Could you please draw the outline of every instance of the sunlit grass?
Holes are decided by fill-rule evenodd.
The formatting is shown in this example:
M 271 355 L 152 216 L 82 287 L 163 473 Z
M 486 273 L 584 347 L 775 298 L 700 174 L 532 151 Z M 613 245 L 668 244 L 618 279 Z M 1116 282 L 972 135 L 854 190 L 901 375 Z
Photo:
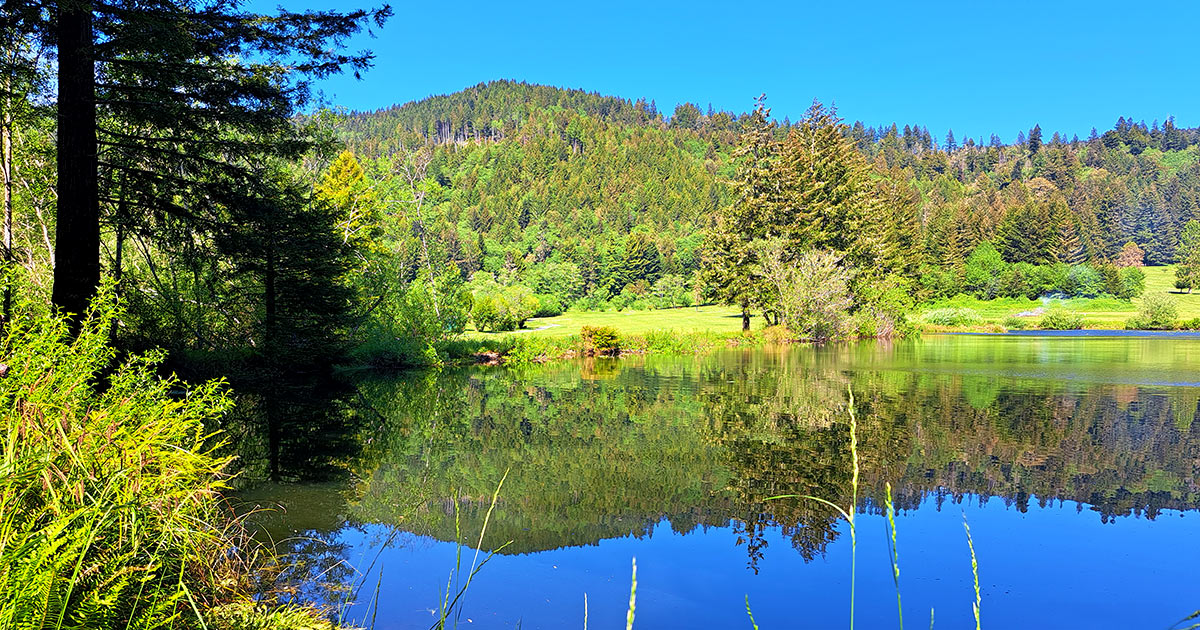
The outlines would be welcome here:
M 469 327 L 466 337 L 472 339 L 489 339 L 498 337 L 531 335 L 555 338 L 576 335 L 583 326 L 611 326 L 626 334 L 642 334 L 657 331 L 732 333 L 740 332 L 742 328 L 741 313 L 739 309 L 716 305 L 642 311 L 633 310 L 594 312 L 568 312 L 556 317 L 529 319 L 524 330 L 501 333 L 481 333 Z M 761 318 L 752 318 L 752 328 L 762 328 Z
M 961 295 L 951 298 L 928 302 L 918 307 L 918 317 L 933 311 L 954 308 L 968 309 L 974 311 L 980 319 L 978 323 L 964 328 L 972 330 L 987 330 L 991 326 L 1001 326 L 1006 319 L 1022 313 L 1028 313 L 1052 306 L 1059 306 L 1082 316 L 1085 328 L 1098 329 L 1124 329 L 1126 321 L 1137 314 L 1142 298 L 1137 298 L 1128 301 L 1105 297 L 1099 298 L 1077 298 L 1060 300 L 1015 298 L 999 298 L 991 300 L 982 300 L 968 295 Z M 1175 288 L 1174 265 L 1142 268 L 1146 275 L 1145 296 L 1155 292 L 1169 294 L 1177 303 L 1179 320 L 1200 317 L 1200 293 L 1180 293 Z M 1034 327 L 1041 315 L 1026 315 L 1023 319 L 1028 320 L 1030 327 Z M 944 327 L 929 327 L 930 331 L 949 330 Z

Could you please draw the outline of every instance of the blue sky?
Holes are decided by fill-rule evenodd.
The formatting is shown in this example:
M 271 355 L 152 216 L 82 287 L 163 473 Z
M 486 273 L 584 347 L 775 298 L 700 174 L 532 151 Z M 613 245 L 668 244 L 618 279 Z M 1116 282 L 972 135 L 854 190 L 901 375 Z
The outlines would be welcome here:
M 765 91 L 776 118 L 800 116 L 814 98 L 836 103 L 843 118 L 872 124 L 923 124 L 940 139 L 950 127 L 959 138 L 997 133 L 1007 141 L 1039 122 L 1047 136 L 1056 130 L 1085 137 L 1093 126 L 1105 131 L 1121 114 L 1150 122 L 1174 114 L 1179 125 L 1200 126 L 1200 2 L 996 1 L 967 0 L 922 2 L 846 0 L 747 4 L 736 2 L 437 2 L 393 3 L 396 14 L 376 39 L 357 38 L 350 47 L 374 49 L 377 65 L 359 81 L 339 76 L 320 85 L 332 103 L 354 109 L 374 109 L 501 78 L 590 90 L 632 99 L 651 98 L 667 113 L 683 100 L 740 112 L 752 107 L 752 98 Z M 345 8 L 359 3 L 307 0 L 281 2 L 288 9 Z M 262 11 L 281 3 L 253 0 L 248 7 Z

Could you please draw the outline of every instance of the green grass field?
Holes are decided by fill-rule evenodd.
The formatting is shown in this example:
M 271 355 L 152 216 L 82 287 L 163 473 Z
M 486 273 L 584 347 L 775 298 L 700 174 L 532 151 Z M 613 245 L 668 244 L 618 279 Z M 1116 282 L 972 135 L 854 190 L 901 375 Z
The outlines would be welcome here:
M 565 337 L 577 334 L 582 326 L 612 326 L 622 333 L 635 335 L 655 331 L 734 333 L 741 330 L 740 310 L 731 307 L 709 305 L 705 306 L 646 311 L 569 312 L 557 317 L 529 319 L 524 330 L 499 333 L 480 332 L 468 327 L 466 338 L 476 340 L 495 339 L 511 335 L 532 335 L 550 337 Z M 1083 315 L 1087 328 L 1123 328 L 1127 319 L 1136 315 L 1140 299 L 1126 301 L 1108 298 L 1058 300 L 1053 302 Z M 952 307 L 970 308 L 978 313 L 985 324 L 999 324 L 1008 316 L 1049 305 L 1039 300 L 1009 298 L 982 300 L 960 295 L 954 298 L 921 305 L 917 310 L 916 316 L 933 309 Z M 1177 302 L 1180 320 L 1200 317 L 1200 293 L 1182 294 L 1174 289 L 1174 266 L 1144 267 L 1146 275 L 1146 293 L 1158 292 L 1171 294 Z M 751 326 L 757 330 L 763 326 L 761 318 L 754 317 Z M 1030 317 L 1032 323 L 1039 317 Z
M 1056 300 L 1045 304 L 1041 301 L 1016 298 L 1003 298 L 992 300 L 981 300 L 961 295 L 954 298 L 925 304 L 918 308 L 918 314 L 939 308 L 952 307 L 970 308 L 979 314 L 985 324 L 998 324 L 1008 316 L 1035 309 L 1053 303 L 1084 315 L 1085 327 L 1101 329 L 1122 329 L 1127 320 L 1137 314 L 1141 299 L 1126 301 L 1109 298 Z M 1178 307 L 1178 318 L 1185 319 L 1200 317 L 1200 293 L 1178 293 L 1174 287 L 1174 266 L 1144 267 L 1146 278 L 1146 293 L 1168 293 L 1174 298 Z M 1031 322 L 1036 322 L 1037 317 L 1030 317 Z
M 501 333 L 479 332 L 469 327 L 466 335 L 468 339 L 486 339 L 512 335 L 535 335 L 551 337 L 563 337 L 578 334 L 582 326 L 611 326 L 625 334 L 639 334 L 655 331 L 734 333 L 741 331 L 741 319 L 740 310 L 730 307 L 709 305 L 698 307 L 686 307 L 648 311 L 627 310 L 618 312 L 569 312 L 556 317 L 528 319 L 525 330 Z M 754 328 L 762 327 L 761 320 L 754 318 L 751 323 Z

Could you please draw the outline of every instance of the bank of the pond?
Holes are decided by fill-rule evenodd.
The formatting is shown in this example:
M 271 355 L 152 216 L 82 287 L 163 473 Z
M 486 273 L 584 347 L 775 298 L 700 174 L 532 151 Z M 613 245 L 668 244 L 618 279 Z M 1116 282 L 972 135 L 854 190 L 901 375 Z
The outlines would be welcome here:
M 212 429 L 232 406 L 222 382 L 192 385 L 154 374 L 162 354 L 126 359 L 121 365 L 107 338 L 119 311 L 102 295 L 93 314 L 74 335 L 65 319 L 18 306 L 0 346 L 0 419 L 6 439 L 0 441 L 0 628 L 156 629 L 161 628 L 221 630 L 336 629 L 326 611 L 272 597 L 263 591 L 278 563 L 271 549 L 250 539 L 227 499 L 232 458 L 222 454 L 223 436 Z

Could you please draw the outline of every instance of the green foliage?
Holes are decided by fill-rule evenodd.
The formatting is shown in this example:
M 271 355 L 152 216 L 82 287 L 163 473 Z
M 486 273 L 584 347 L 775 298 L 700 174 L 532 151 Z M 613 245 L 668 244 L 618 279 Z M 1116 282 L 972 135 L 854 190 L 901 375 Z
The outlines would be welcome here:
M 1174 328 L 1178 314 L 1178 307 L 1174 298 L 1164 293 L 1155 292 L 1147 295 L 1143 298 L 1136 316 L 1127 321 L 1126 327 L 1130 329 L 1145 330 L 1166 330 Z
M 1194 318 L 1178 321 L 1176 325 L 1177 328 L 1183 330 L 1192 330 L 1190 331 L 1200 330 L 1200 317 Z
M 580 331 L 580 338 L 582 347 L 585 354 L 594 355 L 610 355 L 619 354 L 621 347 L 620 336 L 616 329 L 606 326 L 583 326 Z
M 470 285 L 474 305 L 471 311 L 471 319 L 477 330 L 497 332 L 514 330 L 524 327 L 525 321 L 534 315 L 542 305 L 529 287 L 521 285 L 503 285 L 497 282 L 493 276 L 486 272 L 477 272 L 472 278 Z
M 921 318 L 925 323 L 936 326 L 956 327 L 959 326 L 968 326 L 980 323 L 982 319 L 974 309 L 950 307 L 952 308 L 942 308 L 929 311 L 923 314 Z
M 1004 318 L 1001 324 L 1005 329 L 1014 330 L 1023 330 L 1028 328 L 1029 322 L 1027 318 L 1020 317 L 1013 315 Z
M 1120 287 L 1119 292 L 1113 295 L 1124 300 L 1139 297 L 1145 292 L 1146 284 L 1145 272 L 1139 267 L 1126 267 L 1119 270 Z
M 226 488 L 224 470 L 229 460 L 214 454 L 215 443 L 206 427 L 230 407 L 219 382 L 190 388 L 173 379 L 158 379 L 153 372 L 162 354 L 130 358 L 107 377 L 107 388 L 99 391 L 95 384 L 116 357 L 108 345 L 108 333 L 118 313 L 109 293 L 100 297 L 76 338 L 70 337 L 65 320 L 50 315 L 19 317 L 9 323 L 2 356 L 8 372 L 0 378 L 5 441 L 0 442 L 0 461 L 7 472 L 0 480 L 0 614 L 0 627 L 165 628 L 202 626 L 193 606 L 219 595 L 218 581 L 230 579 L 232 541 L 226 537 L 218 492 Z
M 1178 263 L 1176 269 L 1176 288 L 1189 291 L 1200 286 L 1200 221 L 1193 219 L 1187 223 L 1179 239 L 1179 244 L 1175 254 Z
M 996 297 L 999 293 L 1001 283 L 1009 273 L 1009 268 L 993 245 L 986 241 L 979 244 L 966 259 L 963 282 L 963 289 L 983 299 L 990 299 Z
M 1071 266 L 1068 272 L 1065 284 L 1059 288 L 1068 296 L 1090 298 L 1099 296 L 1105 293 L 1107 288 L 1105 278 L 1091 265 L 1080 264 Z
M 565 309 L 560 299 L 557 295 L 549 294 L 541 294 L 533 296 L 537 299 L 538 304 L 537 308 L 533 314 L 533 317 L 554 317 L 562 314 Z
M 907 277 L 896 274 L 890 274 L 881 278 L 860 277 L 856 279 L 856 292 L 860 297 L 861 303 L 854 314 L 856 335 L 861 338 L 888 338 L 898 336 L 907 336 L 916 332 L 916 328 L 909 320 L 909 314 L 915 306 L 914 293 L 914 282 Z
M 956 271 L 932 265 L 923 265 L 918 275 L 923 294 L 932 298 L 945 298 L 960 294 L 962 286 Z
M 855 303 L 850 289 L 851 271 L 842 266 L 840 257 L 828 252 L 815 250 L 806 251 L 793 261 L 787 262 L 782 259 L 781 242 L 776 240 L 761 248 L 758 256 L 763 261 L 762 272 L 776 291 L 776 303 L 781 322 L 790 330 L 802 338 L 818 341 L 843 338 L 851 332 L 852 323 L 849 309 Z
M 1083 328 L 1083 317 L 1078 313 L 1059 306 L 1053 306 L 1046 311 L 1039 323 L 1039 328 L 1047 330 L 1077 330 Z

